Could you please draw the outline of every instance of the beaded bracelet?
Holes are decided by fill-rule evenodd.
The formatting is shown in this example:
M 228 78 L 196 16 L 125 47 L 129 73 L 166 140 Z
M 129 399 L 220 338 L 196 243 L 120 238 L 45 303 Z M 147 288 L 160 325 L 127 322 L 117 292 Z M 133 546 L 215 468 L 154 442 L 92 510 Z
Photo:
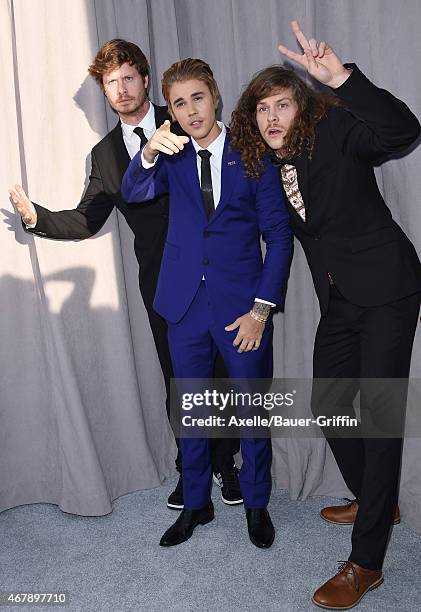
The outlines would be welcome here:
M 267 320 L 268 319 L 256 313 L 252 310 L 250 310 L 250 316 L 255 320 L 261 323 L 266 323 Z

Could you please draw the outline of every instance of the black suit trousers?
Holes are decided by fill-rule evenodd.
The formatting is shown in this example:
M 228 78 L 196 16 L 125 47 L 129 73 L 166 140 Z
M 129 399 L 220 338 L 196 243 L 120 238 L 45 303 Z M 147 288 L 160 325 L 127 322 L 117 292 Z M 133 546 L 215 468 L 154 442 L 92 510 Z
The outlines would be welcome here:
M 352 535 L 352 551 L 349 559 L 367 569 L 380 569 L 383 563 L 393 515 L 397 501 L 407 389 L 412 348 L 419 312 L 421 294 L 417 293 L 390 303 L 373 307 L 361 307 L 347 301 L 334 285 L 330 290 L 328 311 L 321 319 L 317 330 L 313 358 L 314 379 L 312 398 L 313 415 L 325 415 L 330 412 L 345 416 L 356 417 L 353 402 L 358 391 L 360 392 L 360 418 L 358 427 L 350 437 L 333 427 L 323 427 L 323 431 L 331 448 L 343 477 L 359 504 L 359 508 Z M 381 438 L 381 431 L 388 437 Z

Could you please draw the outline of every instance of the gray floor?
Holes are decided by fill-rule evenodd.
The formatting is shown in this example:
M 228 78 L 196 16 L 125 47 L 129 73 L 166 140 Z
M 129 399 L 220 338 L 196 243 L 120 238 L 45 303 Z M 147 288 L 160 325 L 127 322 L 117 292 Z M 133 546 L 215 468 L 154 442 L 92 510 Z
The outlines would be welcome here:
M 290 501 L 285 491 L 274 490 L 269 510 L 278 533 L 274 545 L 268 551 L 255 548 L 248 539 L 243 507 L 228 507 L 220 501 L 218 487 L 213 489 L 216 517 L 209 525 L 197 528 L 189 542 L 167 550 L 157 546 L 160 536 L 178 515 L 165 507 L 166 496 L 175 484 L 174 479 L 158 489 L 126 495 L 115 502 L 113 512 L 105 517 L 88 518 L 65 514 L 53 505 L 37 504 L 15 508 L 0 514 L 0 590 L 69 591 L 71 604 L 62 609 L 72 611 L 212 612 L 284 611 L 288 612 L 318 610 L 310 601 L 313 591 L 337 570 L 337 560 L 347 559 L 352 528 L 330 525 L 317 517 L 322 506 L 335 501 L 329 498 L 312 498 L 304 502 Z M 368 594 L 358 608 L 359 612 L 421 611 L 420 559 L 421 537 L 401 524 L 394 529 L 385 564 L 385 584 Z M 60 609 L 26 605 L 23 610 Z M 17 606 L 5 606 L 0 609 L 16 612 Z

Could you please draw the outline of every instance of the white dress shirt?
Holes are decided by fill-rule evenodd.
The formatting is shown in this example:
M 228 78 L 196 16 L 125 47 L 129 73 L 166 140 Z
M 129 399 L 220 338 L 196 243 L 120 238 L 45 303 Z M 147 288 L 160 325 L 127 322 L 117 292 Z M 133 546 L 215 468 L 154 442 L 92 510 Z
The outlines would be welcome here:
M 155 116 L 155 112 L 153 104 L 149 102 L 149 108 L 146 114 L 138 125 L 130 125 L 121 121 L 123 139 L 131 160 L 140 148 L 140 138 L 134 131 L 135 127 L 140 127 L 143 129 L 145 137 L 149 140 L 156 130 Z

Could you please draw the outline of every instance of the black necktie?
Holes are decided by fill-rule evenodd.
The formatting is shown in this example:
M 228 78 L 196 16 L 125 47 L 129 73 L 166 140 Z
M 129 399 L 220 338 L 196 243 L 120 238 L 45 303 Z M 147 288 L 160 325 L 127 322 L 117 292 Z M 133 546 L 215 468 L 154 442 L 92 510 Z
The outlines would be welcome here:
M 147 142 L 148 141 L 144 133 L 144 132 L 143 128 L 139 127 L 137 127 L 132 131 L 139 136 L 140 140 L 140 148 L 144 148 L 143 147 Z
M 207 150 L 200 150 L 197 152 L 201 159 L 201 188 L 202 196 L 204 201 L 205 213 L 209 220 L 214 211 L 214 204 L 212 184 L 210 162 L 210 158 L 212 154 Z

